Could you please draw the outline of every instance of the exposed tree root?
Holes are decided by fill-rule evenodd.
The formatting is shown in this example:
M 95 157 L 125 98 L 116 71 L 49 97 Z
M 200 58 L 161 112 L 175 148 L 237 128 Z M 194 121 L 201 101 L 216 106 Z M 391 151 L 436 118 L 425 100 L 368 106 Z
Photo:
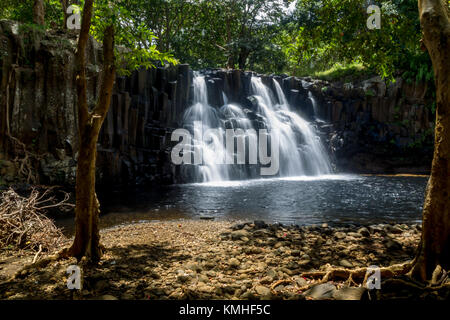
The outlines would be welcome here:
M 369 270 L 371 269 L 366 267 L 356 269 L 334 268 L 329 265 L 325 271 L 321 271 L 307 272 L 302 274 L 302 276 L 314 278 L 323 277 L 321 281 L 325 282 L 336 278 L 349 280 L 353 281 L 355 279 L 364 279 L 364 284 L 370 275 Z M 393 265 L 388 267 L 383 267 L 379 269 L 381 277 L 389 278 L 405 274 L 409 272 L 414 262 L 410 261 L 402 264 Z
M 428 291 L 435 291 L 446 288 L 450 288 L 450 283 L 447 283 L 448 277 L 448 273 L 438 265 L 433 273 L 432 279 L 427 283 L 422 283 L 414 280 L 411 276 L 411 272 L 416 261 L 414 260 L 402 264 L 398 264 L 387 267 L 379 268 L 381 279 L 383 279 L 384 284 L 396 284 L 419 290 Z M 301 291 L 305 291 L 318 284 L 326 283 L 326 282 L 338 279 L 341 280 L 346 280 L 346 285 L 349 286 L 353 285 L 358 287 L 358 283 L 354 281 L 363 279 L 361 283 L 365 288 L 367 285 L 367 281 L 373 269 L 367 268 L 350 269 L 338 268 L 334 268 L 329 265 L 325 271 L 320 271 L 306 272 L 302 274 L 303 277 L 316 278 L 320 278 L 320 279 L 298 289 Z M 272 287 L 272 289 L 281 284 L 277 282 Z M 406 279 L 399 278 L 406 275 Z
M 276 294 L 275 289 L 277 286 L 287 284 L 295 284 L 295 281 L 294 281 L 290 279 L 282 279 L 284 280 L 280 280 L 272 284 L 270 288 L 273 294 Z
M 72 247 L 68 247 L 63 249 L 57 253 L 53 255 L 51 255 L 36 262 L 33 261 L 31 264 L 25 266 L 15 273 L 10 279 L 0 283 L 0 285 L 14 281 L 14 280 L 25 276 L 34 270 L 44 268 L 48 266 L 49 264 L 74 257 L 72 250 Z M 77 262 L 84 266 L 91 265 L 91 262 L 85 258 Z M 100 243 L 100 250 L 104 253 L 107 249 L 102 245 Z

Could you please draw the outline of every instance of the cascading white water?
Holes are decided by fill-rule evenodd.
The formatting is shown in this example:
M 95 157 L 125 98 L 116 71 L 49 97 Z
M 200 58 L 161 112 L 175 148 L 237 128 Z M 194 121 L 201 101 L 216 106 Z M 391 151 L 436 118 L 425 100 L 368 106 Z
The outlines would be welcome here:
M 244 131 L 239 134 L 245 139 L 257 139 L 253 132 L 245 130 L 264 127 L 279 140 L 279 176 L 285 176 L 322 175 L 332 173 L 327 154 L 312 126 L 300 116 L 292 111 L 278 82 L 273 79 L 277 100 L 271 89 L 264 85 L 259 77 L 251 77 L 251 90 L 254 98 L 257 102 L 257 110 L 250 110 L 234 103 L 228 103 L 228 98 L 223 94 L 225 104 L 220 108 L 215 108 L 209 105 L 205 77 L 196 73 L 194 79 L 194 94 L 192 106 L 186 110 L 183 121 L 184 125 L 193 135 L 191 152 L 201 151 L 202 161 L 194 166 L 183 166 L 190 169 L 191 174 L 186 174 L 192 182 L 206 182 L 249 179 L 259 177 L 255 165 L 243 164 L 219 164 L 218 159 L 234 158 L 235 154 L 226 148 L 225 141 L 225 129 L 240 129 Z M 209 129 L 216 129 L 204 139 L 198 138 Z M 201 123 L 200 129 L 196 124 Z
M 276 104 L 270 93 L 269 88 L 263 84 L 261 78 L 256 77 L 252 77 L 251 82 L 253 92 L 258 100 L 262 115 L 267 119 L 268 128 L 276 128 L 279 136 L 280 146 L 280 176 L 286 176 L 317 175 L 330 174 L 331 168 L 327 154 L 317 135 L 307 121 L 294 112 L 292 112 L 281 87 L 277 81 L 273 79 L 274 84 L 280 103 Z M 299 144 L 299 134 L 304 141 Z
M 201 163 L 196 165 L 195 175 L 194 179 L 201 182 L 208 181 L 221 181 L 228 180 L 228 170 L 224 165 L 218 164 L 217 158 L 222 157 L 223 159 L 227 153 L 223 146 L 223 131 L 221 122 L 219 118 L 217 109 L 209 105 L 208 100 L 206 82 L 204 76 L 196 75 L 194 78 L 194 90 L 193 105 L 186 110 L 183 119 L 184 126 L 190 130 L 193 136 L 192 143 L 193 154 L 197 148 L 202 156 Z M 203 139 L 203 133 L 215 127 L 221 131 L 208 135 L 207 139 Z M 201 124 L 200 127 L 196 124 Z

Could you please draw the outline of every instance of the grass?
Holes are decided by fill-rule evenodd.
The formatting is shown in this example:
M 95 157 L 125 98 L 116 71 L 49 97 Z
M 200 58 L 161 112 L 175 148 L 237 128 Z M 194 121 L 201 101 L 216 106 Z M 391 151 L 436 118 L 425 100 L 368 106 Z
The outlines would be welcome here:
M 360 63 L 352 63 L 347 65 L 343 64 L 336 64 L 328 70 L 315 72 L 312 75 L 312 77 L 322 80 L 331 81 L 338 81 L 351 82 L 372 75 L 372 73 Z

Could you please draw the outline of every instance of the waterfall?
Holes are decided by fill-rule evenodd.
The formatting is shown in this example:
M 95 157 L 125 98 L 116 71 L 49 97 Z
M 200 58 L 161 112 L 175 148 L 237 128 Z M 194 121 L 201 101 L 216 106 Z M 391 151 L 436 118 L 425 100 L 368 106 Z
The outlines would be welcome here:
M 330 174 L 331 170 L 328 157 L 325 150 L 318 137 L 308 122 L 291 110 L 286 98 L 278 82 L 274 78 L 273 80 L 280 103 L 276 104 L 270 93 L 269 88 L 263 84 L 261 78 L 256 77 L 252 77 L 251 82 L 253 92 L 258 100 L 261 113 L 267 120 L 268 128 L 277 128 L 280 144 L 280 176 L 287 176 L 316 175 Z
M 189 178 L 199 182 L 210 181 L 220 181 L 229 180 L 228 171 L 225 165 L 218 164 L 217 158 L 224 158 L 226 155 L 226 151 L 223 146 L 223 138 L 224 132 L 217 110 L 213 107 L 209 105 L 205 77 L 200 75 L 196 74 L 194 78 L 194 94 L 192 106 L 187 109 L 183 118 L 184 127 L 188 129 L 194 138 L 193 138 L 191 147 L 193 151 L 199 151 L 203 158 L 193 162 L 195 167 L 187 167 L 194 170 L 194 174 L 185 173 Z M 216 133 L 212 132 L 205 140 L 202 133 L 217 127 Z
M 194 92 L 192 105 L 185 111 L 183 119 L 183 127 L 188 130 L 193 138 L 189 146 L 194 160 L 193 165 L 183 164 L 181 172 L 188 182 L 212 182 L 232 180 L 241 180 L 261 178 L 258 169 L 262 165 L 241 160 L 249 160 L 250 155 L 245 153 L 250 151 L 252 142 L 259 146 L 261 137 L 257 133 L 267 129 L 266 138 L 268 145 L 273 145 L 276 138 L 279 143 L 279 170 L 277 175 L 282 177 L 312 175 L 322 175 L 331 173 L 331 168 L 327 154 L 312 125 L 292 110 L 279 83 L 273 79 L 274 92 L 262 82 L 261 78 L 252 76 L 250 90 L 252 95 L 248 99 L 252 106 L 235 103 L 229 103 L 228 97 L 222 92 L 224 104 L 220 109 L 209 105 L 205 76 L 195 73 L 193 82 Z M 234 146 L 228 147 L 227 132 L 234 129 Z M 245 157 L 240 158 L 236 151 L 239 147 L 239 140 L 243 143 Z M 270 136 L 268 140 L 267 132 Z

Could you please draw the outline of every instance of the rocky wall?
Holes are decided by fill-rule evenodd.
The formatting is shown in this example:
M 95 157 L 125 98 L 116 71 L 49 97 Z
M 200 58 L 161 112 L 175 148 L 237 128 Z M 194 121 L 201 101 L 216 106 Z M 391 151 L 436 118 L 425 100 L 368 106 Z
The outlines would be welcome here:
M 0 185 L 10 184 L 19 180 L 43 184 L 74 185 L 77 150 L 77 101 L 74 77 L 74 55 L 76 44 L 76 34 L 47 33 L 7 21 L 0 21 Z M 399 78 L 394 84 L 387 85 L 379 77 L 356 83 L 327 82 L 306 78 L 282 76 L 262 76 L 263 83 L 274 89 L 273 78 L 279 82 L 291 104 L 300 114 L 315 124 L 328 148 L 338 171 L 368 173 L 428 172 L 431 163 L 432 149 L 433 115 L 430 108 L 431 102 L 426 97 L 427 88 L 422 84 L 409 84 Z M 169 183 L 176 181 L 177 168 L 171 165 L 169 156 L 171 146 L 170 135 L 173 129 L 181 127 L 183 114 L 192 100 L 193 92 L 192 80 L 193 74 L 188 65 L 182 65 L 135 71 L 130 77 L 117 77 L 110 109 L 101 132 L 98 147 L 98 183 L 104 186 Z M 252 72 L 216 69 L 202 71 L 206 76 L 210 105 L 221 107 L 225 100 L 250 105 Z M 90 104 L 94 102 L 98 91 L 102 58 L 101 49 L 95 41 L 90 41 L 88 51 L 88 91 Z

